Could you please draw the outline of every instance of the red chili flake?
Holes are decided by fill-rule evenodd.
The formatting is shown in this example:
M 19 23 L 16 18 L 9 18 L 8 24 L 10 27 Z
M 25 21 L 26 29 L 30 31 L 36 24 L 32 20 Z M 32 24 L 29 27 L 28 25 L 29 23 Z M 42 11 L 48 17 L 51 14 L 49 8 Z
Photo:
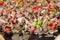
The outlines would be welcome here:
M 0 6 L 3 6 L 3 2 L 0 1 Z
M 53 11 L 53 5 L 52 4 L 48 4 L 47 8 L 49 11 Z
M 36 29 L 34 28 L 36 27 L 32 26 L 31 25 L 30 32 L 32 32 Z
M 41 8 L 41 6 L 36 6 L 31 9 L 34 11 L 35 11 L 39 8 Z

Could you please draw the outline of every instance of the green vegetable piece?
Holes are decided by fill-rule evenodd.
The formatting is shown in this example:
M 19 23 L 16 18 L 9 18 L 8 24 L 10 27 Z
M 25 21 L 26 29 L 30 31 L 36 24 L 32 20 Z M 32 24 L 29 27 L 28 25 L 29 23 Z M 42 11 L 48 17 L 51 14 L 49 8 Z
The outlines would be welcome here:
M 54 14 L 55 14 L 59 11 L 56 9 L 53 10 Z
M 13 31 L 14 27 L 14 24 L 12 23 L 11 28 Z
M 39 28 L 41 26 L 37 25 L 36 28 Z
M 41 26 L 42 26 L 42 22 L 38 22 L 38 25 Z
M 37 26 L 37 22 L 33 22 L 33 26 Z
M 42 26 L 42 22 L 33 22 L 33 27 L 34 25 L 37 29 L 38 28 Z
M 18 6 L 20 3 L 20 1 L 17 1 Z
M 38 28 L 42 26 L 42 22 L 38 22 L 37 19 L 34 19 L 33 26 L 36 26 L 34 27 Z

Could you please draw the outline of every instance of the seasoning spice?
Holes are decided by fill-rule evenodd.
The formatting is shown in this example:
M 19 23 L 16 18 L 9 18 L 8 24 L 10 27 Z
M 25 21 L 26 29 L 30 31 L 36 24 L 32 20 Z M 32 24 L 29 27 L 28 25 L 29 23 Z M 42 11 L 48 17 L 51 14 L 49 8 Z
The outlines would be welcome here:
M 36 6 L 31 9 L 34 11 L 35 11 L 39 8 L 41 8 L 41 6 Z

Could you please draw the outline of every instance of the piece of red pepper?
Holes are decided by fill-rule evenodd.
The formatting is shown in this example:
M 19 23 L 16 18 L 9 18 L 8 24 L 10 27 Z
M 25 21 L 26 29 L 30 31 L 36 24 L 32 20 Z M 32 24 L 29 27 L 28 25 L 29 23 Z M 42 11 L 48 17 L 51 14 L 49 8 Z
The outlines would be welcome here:
M 3 27 L 4 32 L 8 31 L 9 30 L 11 29 L 7 28 L 6 27 L 6 26 L 10 26 L 10 25 L 14 20 L 16 17 L 16 15 L 15 15 L 11 18 L 13 19 L 10 19 L 8 23 Z
M 48 22 L 48 25 L 52 30 L 56 28 L 56 25 L 54 23 L 50 22 Z
M 31 25 L 30 32 L 34 32 L 35 28 L 36 27 L 32 26 Z
M 3 6 L 3 2 L 0 1 L 0 6 Z
M 5 26 L 9 26 L 11 23 L 8 22 Z
M 53 26 L 53 23 L 52 22 L 48 22 L 48 26 L 51 26 L 49 27 Z
M 49 11 L 53 11 L 53 5 L 52 4 L 48 4 L 47 7 L 47 8 Z
M 15 14 L 13 18 L 12 16 L 12 20 L 11 18 L 8 23 L 11 24 L 14 20 L 16 17 L 16 16 Z
M 35 11 L 39 8 L 43 8 L 40 6 L 36 6 L 31 9 L 34 11 Z
M 3 28 L 4 32 L 6 32 L 10 30 L 10 28 L 5 27 Z

